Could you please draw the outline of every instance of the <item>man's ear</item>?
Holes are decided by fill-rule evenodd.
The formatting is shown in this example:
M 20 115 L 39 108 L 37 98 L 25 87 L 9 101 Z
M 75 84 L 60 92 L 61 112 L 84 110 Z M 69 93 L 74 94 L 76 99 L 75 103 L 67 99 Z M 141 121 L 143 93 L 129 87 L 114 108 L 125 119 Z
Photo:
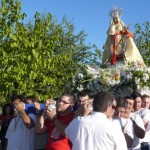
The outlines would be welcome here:
M 71 102 L 73 103 L 70 103 L 70 106 L 73 107 L 75 103 Z
M 107 115 L 105 116 L 109 116 L 111 108 L 111 106 L 108 106 L 105 111 L 104 113 Z
M 109 112 L 110 108 L 111 107 L 107 107 L 105 111 L 107 114 Z

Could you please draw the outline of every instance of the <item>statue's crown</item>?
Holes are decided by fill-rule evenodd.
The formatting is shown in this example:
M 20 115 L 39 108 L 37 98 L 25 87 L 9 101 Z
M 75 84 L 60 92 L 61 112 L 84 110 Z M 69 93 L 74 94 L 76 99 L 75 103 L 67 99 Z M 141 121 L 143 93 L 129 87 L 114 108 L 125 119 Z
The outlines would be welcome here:
M 122 14 L 122 11 L 123 9 L 119 7 L 115 6 L 113 6 L 113 7 L 110 11 L 110 15 L 112 18 L 116 17 L 120 18 Z

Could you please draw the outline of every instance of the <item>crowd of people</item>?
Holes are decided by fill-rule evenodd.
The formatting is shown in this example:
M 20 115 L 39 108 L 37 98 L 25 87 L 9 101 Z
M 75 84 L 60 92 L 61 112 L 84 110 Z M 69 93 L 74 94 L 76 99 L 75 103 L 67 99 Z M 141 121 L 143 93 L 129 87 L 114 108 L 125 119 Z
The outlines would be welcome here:
M 4 105 L 2 113 L 0 117 L 1 127 L 0 135 L 2 150 L 72 150 L 136 150 L 149 150 L 150 144 L 150 96 L 146 95 L 141 95 L 136 92 L 126 96 L 127 97 L 114 97 L 111 93 L 104 91 L 99 92 L 93 96 L 89 90 L 82 90 L 76 97 L 71 93 L 62 94 L 61 98 L 53 99 L 49 99 L 45 101 L 44 111 L 40 109 L 41 105 L 35 95 L 26 97 L 26 102 L 21 95 L 17 95 L 12 98 L 11 104 Z M 25 103 L 34 104 L 35 111 L 26 109 Z
M 41 109 L 41 105 L 36 96 L 27 96 L 25 100 L 20 94 L 12 97 L 11 104 L 4 105 L 0 119 L 0 126 L 1 128 L 0 133 L 1 149 L 4 150 L 128 150 L 150 150 L 150 95 L 141 95 L 135 92 L 130 95 L 126 95 L 126 97 L 116 97 L 109 92 L 101 91 L 94 95 L 93 96 L 89 90 L 82 90 L 76 97 L 71 93 L 62 94 L 58 99 L 49 99 L 45 101 L 44 108 Z M 135 44 L 132 38 L 132 34 L 120 18 L 121 14 L 120 8 L 114 8 L 111 12 L 112 19 L 108 31 L 108 36 L 104 48 L 104 52 L 102 62 L 103 67 L 108 67 L 109 64 L 114 65 L 119 61 L 123 61 L 128 64 L 133 62 L 142 67 L 145 67 L 144 61 Z

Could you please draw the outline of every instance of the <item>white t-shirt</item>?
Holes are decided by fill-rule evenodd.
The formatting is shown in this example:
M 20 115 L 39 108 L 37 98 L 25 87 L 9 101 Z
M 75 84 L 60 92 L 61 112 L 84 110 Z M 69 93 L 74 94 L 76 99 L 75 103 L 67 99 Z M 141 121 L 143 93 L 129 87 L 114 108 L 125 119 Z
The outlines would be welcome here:
M 137 114 L 136 113 L 132 113 L 131 112 L 130 117 L 134 122 L 135 120 L 135 122 L 141 129 L 145 130 L 143 121 L 141 117 Z M 136 136 L 135 131 L 134 133 L 133 131 L 134 135 L 133 143 L 130 149 L 128 150 L 135 150 L 133 149 L 137 150 L 140 150 L 140 139 Z
M 146 131 L 145 136 L 143 139 L 140 139 L 141 144 L 143 142 L 150 142 L 150 113 L 149 109 L 145 108 L 141 108 L 139 111 L 133 112 L 140 115 L 139 116 L 144 120 L 142 121 L 146 121 L 148 124 L 147 128 L 144 130 Z
M 112 123 L 119 129 L 120 127 L 120 129 L 123 133 L 127 133 L 133 140 L 134 137 L 133 124 L 131 120 L 131 119 L 120 118 L 116 118 L 112 120 Z
M 27 128 L 24 123 L 21 117 L 19 116 L 16 117 L 11 120 L 11 121 L 6 134 L 5 138 L 9 139 L 8 140 L 7 150 L 34 150 L 34 145 L 35 133 L 35 129 L 34 127 L 30 129 Z M 33 114 L 29 114 L 28 116 L 33 120 L 36 125 L 36 116 Z M 16 123 L 16 127 L 15 129 L 15 125 Z
M 123 133 L 115 127 L 111 121 L 107 119 L 105 114 L 97 112 L 93 112 L 91 115 L 87 116 L 79 117 L 75 119 L 69 124 L 65 130 L 66 135 L 71 141 L 73 145 L 73 146 L 72 150 L 127 150 L 127 147 L 125 139 Z

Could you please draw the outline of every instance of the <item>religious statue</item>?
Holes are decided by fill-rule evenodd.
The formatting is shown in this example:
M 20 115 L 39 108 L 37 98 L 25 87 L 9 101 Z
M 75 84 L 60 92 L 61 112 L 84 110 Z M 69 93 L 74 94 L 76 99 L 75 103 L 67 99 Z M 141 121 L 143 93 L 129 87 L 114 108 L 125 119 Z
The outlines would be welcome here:
M 118 7 L 112 7 L 114 8 L 110 11 L 110 15 L 112 18 L 107 34 L 108 34 L 106 42 L 104 46 L 104 50 L 102 62 L 103 67 L 107 67 L 107 64 L 115 65 L 118 62 L 128 63 L 127 64 L 133 63 L 136 65 L 143 67 L 145 67 L 145 65 L 142 57 L 140 53 L 133 40 L 133 34 L 129 31 L 129 27 L 126 27 L 126 26 L 122 20 L 120 19 L 122 11 L 122 9 Z

